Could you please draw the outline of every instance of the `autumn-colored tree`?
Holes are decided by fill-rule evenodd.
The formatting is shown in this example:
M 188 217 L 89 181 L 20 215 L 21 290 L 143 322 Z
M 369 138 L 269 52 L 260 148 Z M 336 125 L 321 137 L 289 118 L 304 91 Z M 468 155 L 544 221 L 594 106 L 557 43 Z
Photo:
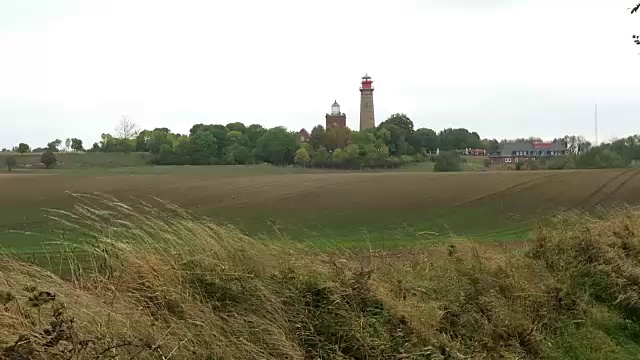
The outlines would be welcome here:
M 308 152 L 305 148 L 301 148 L 296 151 L 296 152 L 294 160 L 299 166 L 306 167 L 306 166 L 310 161 L 310 156 Z

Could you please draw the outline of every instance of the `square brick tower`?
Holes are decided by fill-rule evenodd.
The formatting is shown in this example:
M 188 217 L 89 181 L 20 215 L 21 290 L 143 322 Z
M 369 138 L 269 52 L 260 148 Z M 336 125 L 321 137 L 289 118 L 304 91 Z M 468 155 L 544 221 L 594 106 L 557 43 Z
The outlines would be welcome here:
M 374 108 L 373 99 L 373 93 L 374 89 L 372 85 L 373 82 L 369 76 L 366 73 L 362 80 L 360 89 L 361 95 L 360 118 L 360 131 L 371 128 L 375 128 Z
M 340 112 L 340 105 L 335 101 L 331 108 L 331 114 L 326 114 L 326 129 L 333 128 L 346 128 L 346 114 Z

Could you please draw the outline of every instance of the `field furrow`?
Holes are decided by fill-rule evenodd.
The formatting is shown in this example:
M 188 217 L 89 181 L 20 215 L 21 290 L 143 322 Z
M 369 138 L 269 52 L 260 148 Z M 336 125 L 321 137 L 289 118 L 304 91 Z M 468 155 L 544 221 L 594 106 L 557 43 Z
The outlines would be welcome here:
M 60 224 L 44 216 L 43 208 L 69 209 L 77 202 L 68 192 L 101 192 L 129 202 L 133 198 L 148 200 L 155 197 L 167 200 L 195 213 L 209 216 L 216 221 L 234 223 L 246 232 L 270 234 L 276 228 L 291 239 L 322 241 L 344 244 L 359 244 L 365 242 L 418 242 L 436 235 L 457 234 L 490 239 L 523 237 L 532 222 L 545 218 L 559 209 L 580 208 L 590 210 L 597 206 L 621 202 L 640 203 L 640 170 L 470 172 L 445 174 L 409 172 L 316 172 L 283 174 L 267 167 L 269 173 L 253 174 L 245 168 L 225 168 L 221 174 L 215 167 L 200 169 L 175 168 L 173 173 L 163 167 L 161 174 L 136 174 L 110 173 L 105 175 L 58 171 L 52 176 L 18 174 L 0 177 L 0 245 L 15 248 L 33 249 L 39 247 L 44 236 L 57 236 Z M 40 234 L 36 236 L 7 231 L 15 230 Z

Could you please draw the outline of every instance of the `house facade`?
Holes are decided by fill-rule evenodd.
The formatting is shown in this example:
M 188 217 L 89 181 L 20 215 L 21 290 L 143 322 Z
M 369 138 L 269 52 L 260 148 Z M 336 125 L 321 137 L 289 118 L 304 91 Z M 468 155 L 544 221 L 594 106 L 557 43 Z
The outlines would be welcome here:
M 298 141 L 303 142 L 308 142 L 310 138 L 310 136 L 309 132 L 305 129 L 303 127 L 298 133 Z
M 464 155 L 473 156 L 486 156 L 487 154 L 486 150 L 484 149 L 470 148 L 466 148 L 464 152 Z
M 515 143 L 507 143 L 502 145 L 501 150 L 489 157 L 491 164 L 498 165 L 514 165 L 519 162 L 534 161 L 539 158 L 544 158 L 567 155 L 569 152 L 566 148 L 566 146 L 559 142 L 517 142 Z

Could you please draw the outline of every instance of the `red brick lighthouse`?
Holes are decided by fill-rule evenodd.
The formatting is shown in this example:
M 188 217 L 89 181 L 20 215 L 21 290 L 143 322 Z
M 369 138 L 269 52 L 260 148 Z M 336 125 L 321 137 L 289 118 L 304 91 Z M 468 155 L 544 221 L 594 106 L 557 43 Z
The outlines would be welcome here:
M 333 128 L 346 128 L 346 115 L 340 111 L 340 105 L 335 101 L 331 108 L 331 114 L 326 114 L 325 119 L 326 117 L 326 129 Z
M 365 74 L 362 79 L 360 90 L 361 94 L 360 117 L 360 131 L 371 128 L 375 128 L 374 108 L 373 99 L 373 93 L 374 89 L 372 85 L 373 82 L 368 74 Z

